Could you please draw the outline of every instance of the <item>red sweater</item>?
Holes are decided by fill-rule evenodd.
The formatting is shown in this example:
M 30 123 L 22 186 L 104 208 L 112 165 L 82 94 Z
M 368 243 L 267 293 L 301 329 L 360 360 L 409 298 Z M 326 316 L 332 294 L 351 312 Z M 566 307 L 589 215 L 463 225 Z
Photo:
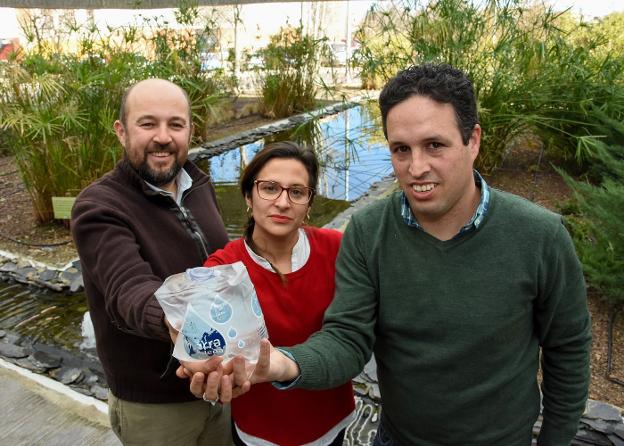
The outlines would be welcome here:
M 334 291 L 335 260 L 339 249 L 341 233 L 333 230 L 305 227 L 310 246 L 310 257 L 301 269 L 285 275 L 287 282 L 284 286 L 277 274 L 260 266 L 249 256 L 242 239 L 231 242 L 223 249 L 215 252 L 206 260 L 205 267 L 241 261 L 245 264 L 261 305 L 271 342 L 275 345 L 290 346 L 304 342 L 310 335 L 321 328 L 324 311 L 333 299 Z M 284 446 L 305 444 L 320 438 L 351 413 L 354 409 L 353 389 L 350 382 L 336 388 L 322 391 L 301 389 L 279 390 L 269 383 L 254 385 L 248 393 L 232 401 L 232 415 L 238 428 L 247 434 Z

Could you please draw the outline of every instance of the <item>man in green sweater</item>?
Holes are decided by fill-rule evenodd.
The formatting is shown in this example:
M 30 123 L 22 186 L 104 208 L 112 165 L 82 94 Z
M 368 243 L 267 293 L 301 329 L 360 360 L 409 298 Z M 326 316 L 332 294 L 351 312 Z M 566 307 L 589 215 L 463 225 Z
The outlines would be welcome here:
M 346 229 L 337 262 L 336 297 L 326 313 L 323 328 L 302 345 L 271 350 L 269 358 L 267 345 L 250 382 L 279 381 L 287 387 L 324 388 L 340 385 L 358 374 L 374 351 L 376 357 L 383 410 L 374 445 L 475 445 L 530 446 L 533 426 L 541 409 L 537 374 L 541 348 L 543 421 L 538 444 L 545 446 L 568 446 L 576 432 L 588 393 L 591 327 L 581 266 L 560 216 L 516 196 L 489 187 L 473 166 L 479 151 L 481 133 L 472 85 L 463 73 L 447 65 L 423 65 L 408 68 L 389 81 L 379 97 L 384 132 L 389 144 L 393 168 L 402 190 L 356 213 Z M 211 398 L 217 387 L 209 379 L 206 391 Z M 245 392 L 247 382 L 233 394 Z M 239 374 L 235 382 L 245 382 Z M 198 383 L 192 391 L 199 395 Z

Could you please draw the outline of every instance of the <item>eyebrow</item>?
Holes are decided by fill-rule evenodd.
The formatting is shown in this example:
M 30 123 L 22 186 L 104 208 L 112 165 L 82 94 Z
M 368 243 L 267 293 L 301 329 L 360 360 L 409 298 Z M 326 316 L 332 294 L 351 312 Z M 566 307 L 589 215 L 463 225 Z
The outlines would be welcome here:
M 140 116 L 136 119 L 136 123 L 137 122 L 144 120 L 159 120 L 156 116 L 149 114 L 148 115 L 144 115 Z M 180 116 L 174 116 L 170 118 L 166 121 L 180 121 L 185 123 L 189 123 L 186 117 Z

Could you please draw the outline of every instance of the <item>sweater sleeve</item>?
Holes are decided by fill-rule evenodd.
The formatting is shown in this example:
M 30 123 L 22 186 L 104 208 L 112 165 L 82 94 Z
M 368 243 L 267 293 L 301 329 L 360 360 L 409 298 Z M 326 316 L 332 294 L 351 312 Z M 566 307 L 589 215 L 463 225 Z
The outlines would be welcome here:
M 87 198 L 77 200 L 72 212 L 72 233 L 80 258 L 83 273 L 89 276 L 90 281 L 104 298 L 106 311 L 112 323 L 122 331 L 147 338 L 171 341 L 164 322 L 164 313 L 153 293 L 161 286 L 162 280 L 154 274 L 149 263 L 142 258 L 136 238 L 120 212 Z
M 540 446 L 568 446 L 577 432 L 580 417 L 585 409 L 590 377 L 589 362 L 591 339 L 591 323 L 587 305 L 586 290 L 581 265 L 576 255 L 572 241 L 564 225 L 560 224 L 552 239 L 550 250 L 542 264 L 541 285 L 544 291 L 536 301 L 535 316 L 542 353 L 543 387 L 543 424 L 538 440 Z
M 298 387 L 313 389 L 331 388 L 343 384 L 358 374 L 370 358 L 375 337 L 374 330 L 377 314 L 377 293 L 367 269 L 365 250 L 361 242 L 363 238 L 356 219 L 352 219 L 345 232 L 336 263 L 336 288 L 335 297 L 325 313 L 322 329 L 310 337 L 305 343 L 284 349 L 292 354 L 301 369 L 301 379 L 298 383 Z
M 241 259 L 242 255 L 241 249 L 245 249 L 242 239 L 229 242 L 223 249 L 217 250 L 210 255 L 203 264 L 204 267 L 211 267 L 235 263 Z

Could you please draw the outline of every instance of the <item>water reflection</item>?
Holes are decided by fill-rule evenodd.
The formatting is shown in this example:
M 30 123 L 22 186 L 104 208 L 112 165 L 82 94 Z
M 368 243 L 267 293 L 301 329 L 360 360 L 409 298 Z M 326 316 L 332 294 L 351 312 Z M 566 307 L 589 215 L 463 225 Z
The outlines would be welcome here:
M 25 286 L 21 284 L 12 284 L 0 283 L 0 328 L 7 330 L 15 331 L 32 339 L 33 341 L 60 346 L 71 351 L 77 351 L 82 341 L 81 326 L 83 315 L 87 309 L 86 296 L 82 293 L 70 295 Z
M 218 184 L 231 184 L 237 181 L 241 170 L 265 144 L 275 141 L 292 140 L 310 145 L 317 153 L 321 166 L 318 188 L 318 194 L 326 199 L 349 201 L 355 200 L 367 191 L 374 182 L 391 173 L 391 166 L 389 152 L 381 134 L 375 116 L 375 109 L 366 106 L 352 108 L 338 114 L 309 122 L 293 130 L 278 133 L 262 140 L 242 146 L 210 159 L 207 167 L 214 182 Z

